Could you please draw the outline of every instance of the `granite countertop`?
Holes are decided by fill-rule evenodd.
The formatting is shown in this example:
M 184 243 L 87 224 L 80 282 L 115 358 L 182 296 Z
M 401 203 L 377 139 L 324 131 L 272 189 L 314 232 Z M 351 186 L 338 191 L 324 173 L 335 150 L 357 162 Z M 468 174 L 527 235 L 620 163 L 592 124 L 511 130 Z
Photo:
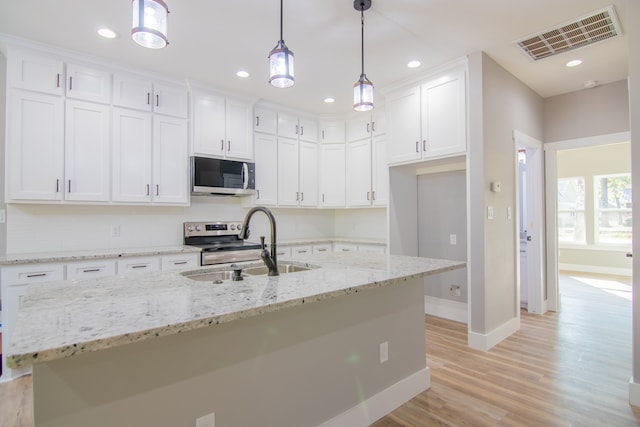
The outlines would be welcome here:
M 0 256 L 0 266 L 36 263 L 65 262 L 69 262 L 98 259 L 127 257 L 148 256 L 164 255 L 184 253 L 197 253 L 201 252 L 201 248 L 192 246 L 177 245 L 157 247 L 100 249 L 77 251 L 10 254 Z
M 127 277 L 110 277 L 80 281 L 65 281 L 42 283 L 29 285 L 6 354 L 8 367 L 17 367 L 69 357 L 79 354 L 187 331 L 349 294 L 369 288 L 398 285 L 407 280 L 464 267 L 465 262 L 356 252 L 319 254 L 290 259 L 293 263 L 318 267 L 307 271 L 285 274 L 276 277 L 260 276 L 247 277 L 241 282 L 225 281 L 219 284 L 191 280 L 176 272 L 160 272 Z M 193 272 L 219 271 L 226 266 L 200 267 Z M 242 265 L 262 265 L 262 263 L 249 262 Z

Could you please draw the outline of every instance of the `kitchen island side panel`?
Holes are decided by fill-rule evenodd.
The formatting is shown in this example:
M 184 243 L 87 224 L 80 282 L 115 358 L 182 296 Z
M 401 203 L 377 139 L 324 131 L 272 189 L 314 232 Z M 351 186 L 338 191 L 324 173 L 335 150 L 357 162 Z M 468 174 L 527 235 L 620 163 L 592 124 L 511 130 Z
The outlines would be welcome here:
M 34 365 L 34 414 L 36 427 L 137 425 L 167 427 L 195 425 L 195 418 L 214 412 L 218 426 L 316 426 L 353 407 L 426 367 L 422 279 L 411 279 L 392 286 L 364 290 L 342 297 L 294 307 L 210 327 Z M 389 361 L 379 363 L 379 345 L 384 342 L 389 342 Z

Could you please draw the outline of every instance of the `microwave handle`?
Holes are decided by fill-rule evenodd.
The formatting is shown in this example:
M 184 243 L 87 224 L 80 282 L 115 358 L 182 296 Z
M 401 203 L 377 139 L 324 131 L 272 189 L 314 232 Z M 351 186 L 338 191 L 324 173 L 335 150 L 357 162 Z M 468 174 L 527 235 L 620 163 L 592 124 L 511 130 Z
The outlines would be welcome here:
M 243 163 L 242 169 L 243 189 L 247 189 L 249 184 L 249 178 L 248 167 L 247 163 Z

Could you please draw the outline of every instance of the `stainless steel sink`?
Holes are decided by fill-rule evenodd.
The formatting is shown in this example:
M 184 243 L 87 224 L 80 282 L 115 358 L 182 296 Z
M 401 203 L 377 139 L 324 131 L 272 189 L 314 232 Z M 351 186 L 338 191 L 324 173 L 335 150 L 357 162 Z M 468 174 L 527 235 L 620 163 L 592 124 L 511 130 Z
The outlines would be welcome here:
M 293 264 L 279 263 L 278 266 L 278 270 L 280 274 L 283 274 L 296 272 L 307 271 L 311 269 L 311 267 L 302 266 Z M 268 268 L 265 266 L 257 266 L 253 267 L 249 267 L 242 270 L 244 274 L 251 276 L 260 275 L 266 275 L 268 272 Z

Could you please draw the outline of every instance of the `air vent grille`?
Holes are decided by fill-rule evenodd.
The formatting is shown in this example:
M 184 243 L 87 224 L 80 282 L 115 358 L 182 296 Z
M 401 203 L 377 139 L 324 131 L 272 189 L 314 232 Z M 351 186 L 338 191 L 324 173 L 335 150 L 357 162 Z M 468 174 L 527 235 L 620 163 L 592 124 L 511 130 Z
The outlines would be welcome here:
M 537 34 L 531 35 L 515 42 L 529 58 L 535 61 L 602 41 L 623 34 L 613 6 L 597 11 L 589 15 L 564 24 L 558 27 L 549 29 Z

